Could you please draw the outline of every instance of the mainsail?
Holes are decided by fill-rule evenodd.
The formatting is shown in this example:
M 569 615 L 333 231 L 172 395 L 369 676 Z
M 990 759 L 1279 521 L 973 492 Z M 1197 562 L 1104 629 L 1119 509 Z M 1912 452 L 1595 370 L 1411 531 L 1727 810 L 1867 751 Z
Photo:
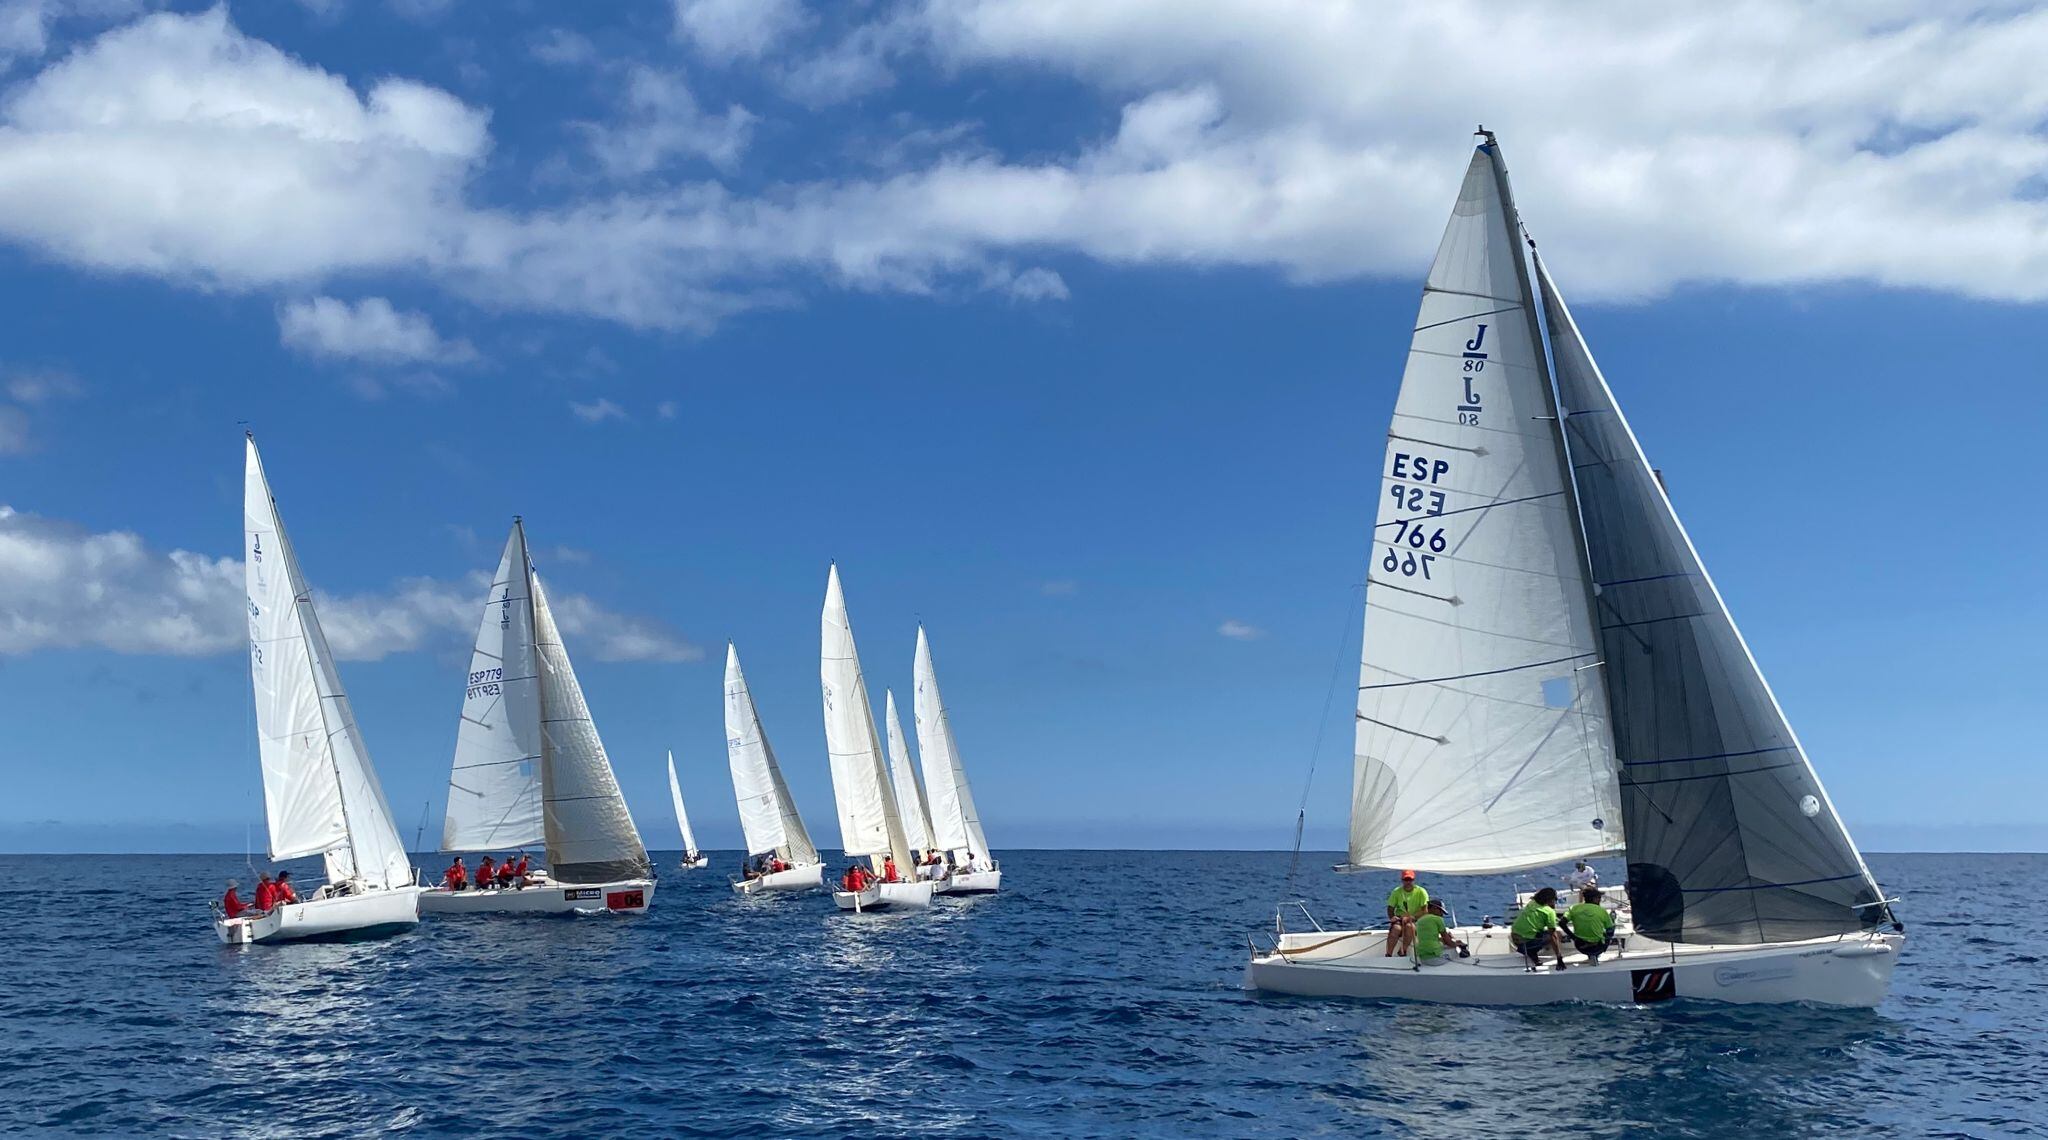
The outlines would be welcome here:
M 928 639 L 921 624 L 918 630 L 915 656 L 913 712 L 936 846 L 957 854 L 970 854 L 984 859 L 992 857 L 936 678 Z
M 515 521 L 486 598 L 469 669 L 450 778 L 441 846 L 442 851 L 498 851 L 537 844 L 545 837 L 541 797 L 542 717 L 527 550 L 523 526 Z
M 849 857 L 870 855 L 879 871 L 883 856 L 892 856 L 906 875 L 911 864 L 909 848 L 886 770 L 836 565 L 829 573 L 827 594 L 821 617 L 821 680 L 826 739 L 844 852 Z
M 355 881 L 372 890 L 402 887 L 414 881 L 410 862 L 379 784 L 316 613 L 310 591 L 286 537 L 252 436 L 248 437 L 245 461 L 245 567 L 253 684 L 271 858 L 279 860 L 322 854 L 329 882 Z
M 673 760 L 673 754 L 671 750 L 667 756 L 667 768 L 668 782 L 676 818 L 683 842 L 686 857 L 693 859 L 700 853 L 687 815 Z
M 796 866 L 819 862 L 817 851 L 795 806 L 770 745 L 737 656 L 736 648 L 729 642 L 724 681 L 725 719 L 728 759 L 748 854 L 776 853 Z
M 549 869 L 556 880 L 567 882 L 599 882 L 650 875 L 651 865 L 593 722 L 546 599 L 540 576 L 529 569 L 542 711 L 542 797 Z
M 1594 581 L 1605 676 L 1628 840 L 1629 892 L 1636 930 L 1663 941 L 1735 944 L 1791 941 L 1866 928 L 1886 917 L 1879 889 L 1842 824 L 1688 537 L 1547 272 L 1537 263 Z
M 1621 847 L 1623 837 L 1598 651 L 1574 506 L 1511 200 L 1496 147 L 1489 142 L 1475 152 L 1427 280 L 1388 437 L 1370 565 L 1357 711 L 1349 863 L 1459 873 L 1507 872 Z
M 936 847 L 925 792 L 915 772 L 893 696 L 893 690 L 885 690 L 887 745 L 899 815 L 903 821 L 908 841 L 915 850 L 928 851 Z

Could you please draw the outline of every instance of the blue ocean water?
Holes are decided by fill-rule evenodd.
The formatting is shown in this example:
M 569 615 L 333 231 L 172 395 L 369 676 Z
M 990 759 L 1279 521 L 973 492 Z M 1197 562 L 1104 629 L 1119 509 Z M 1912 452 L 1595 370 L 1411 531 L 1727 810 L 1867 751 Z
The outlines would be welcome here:
M 204 904 L 229 874 L 248 879 L 241 856 L 0 856 L 7 920 L 0 999 L 0 1132 L 140 1135 L 1077 1136 L 1410 1136 L 2048 1135 L 2048 963 L 2033 920 L 2048 911 L 2048 855 L 1876 855 L 1872 865 L 1901 904 L 1911 937 L 1889 1000 L 1875 1011 L 1670 1005 L 1496 1010 L 1256 997 L 1238 989 L 1247 934 L 1269 928 L 1290 867 L 1285 853 L 1017 852 L 1006 854 L 1003 895 L 938 902 L 923 915 L 841 917 L 823 895 L 738 900 L 726 886 L 727 853 L 705 871 L 680 872 L 669 854 L 651 914 L 514 920 L 430 918 L 412 934 L 370 944 L 227 948 L 215 941 Z M 1330 857 L 1306 856 L 1296 891 L 1326 924 L 1367 919 L 1389 884 L 1326 872 Z M 1432 883 L 1470 918 L 1514 885 L 1502 879 Z

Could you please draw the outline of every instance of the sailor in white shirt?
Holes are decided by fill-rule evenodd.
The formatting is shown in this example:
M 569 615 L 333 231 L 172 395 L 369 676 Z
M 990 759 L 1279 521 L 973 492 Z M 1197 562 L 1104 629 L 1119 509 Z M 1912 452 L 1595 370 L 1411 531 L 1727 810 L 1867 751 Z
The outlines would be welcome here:
M 1575 865 L 1575 869 L 1567 878 L 1568 883 L 1573 891 L 1582 891 L 1588 888 L 1598 886 L 1598 874 L 1583 860 L 1578 860 Z

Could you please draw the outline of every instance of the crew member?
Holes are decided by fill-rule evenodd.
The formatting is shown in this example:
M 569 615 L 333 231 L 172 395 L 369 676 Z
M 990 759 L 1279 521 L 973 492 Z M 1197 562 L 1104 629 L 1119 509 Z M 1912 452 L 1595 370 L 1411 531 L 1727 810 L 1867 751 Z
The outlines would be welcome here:
M 1444 964 L 1448 959 L 1444 952 L 1446 946 L 1464 951 L 1465 943 L 1449 934 L 1445 919 L 1446 910 L 1443 901 L 1431 898 L 1426 904 L 1426 912 L 1414 921 L 1416 958 L 1421 966 L 1435 966 Z
M 515 873 L 520 888 L 530 885 L 529 872 L 530 867 L 528 855 L 522 852 L 517 861 Z
M 1598 873 L 1583 860 L 1576 861 L 1574 870 L 1567 878 L 1568 885 L 1573 892 L 1583 892 L 1586 888 L 1598 886 Z
M 1415 920 L 1425 912 L 1429 898 L 1427 891 L 1416 884 L 1416 873 L 1412 870 L 1403 870 L 1401 877 L 1401 883 L 1388 897 L 1386 906 L 1389 928 L 1386 944 L 1386 956 L 1408 953 L 1413 946 L 1415 935 Z
M 517 877 L 515 865 L 512 856 L 508 854 L 500 863 L 497 875 L 497 884 L 502 889 L 511 889 L 514 885 Z
M 900 881 L 898 871 L 892 855 L 887 855 L 884 860 L 882 880 L 887 883 L 896 883 Z
M 255 909 L 260 912 L 268 912 L 276 903 L 276 888 L 268 872 L 261 872 L 254 897 Z
M 444 884 L 449 891 L 456 892 L 466 889 L 468 885 L 468 872 L 460 854 L 453 863 L 444 873 Z
M 280 905 L 288 903 L 297 903 L 301 901 L 288 881 L 291 873 L 287 870 L 278 872 L 274 885 L 274 900 L 273 905 Z
M 485 855 L 480 861 L 477 867 L 475 877 L 475 883 L 478 890 L 487 890 L 492 888 L 495 884 L 496 871 L 493 857 Z
M 1553 951 L 1556 969 L 1565 970 L 1558 917 L 1554 909 L 1558 894 L 1554 888 L 1545 887 L 1538 891 L 1513 921 L 1510 931 L 1511 945 L 1525 956 L 1532 971 L 1539 965 L 1542 950 L 1547 946 Z
M 249 905 L 240 898 L 238 892 L 238 882 L 230 878 L 227 882 L 227 888 L 221 899 L 221 908 L 225 917 L 232 920 L 237 918 L 250 909 Z
M 1572 937 L 1574 946 L 1591 961 L 1597 962 L 1599 956 L 1611 946 L 1615 923 L 1613 916 L 1601 905 L 1602 892 L 1596 887 L 1588 887 L 1581 892 L 1581 901 L 1568 908 L 1562 920 Z

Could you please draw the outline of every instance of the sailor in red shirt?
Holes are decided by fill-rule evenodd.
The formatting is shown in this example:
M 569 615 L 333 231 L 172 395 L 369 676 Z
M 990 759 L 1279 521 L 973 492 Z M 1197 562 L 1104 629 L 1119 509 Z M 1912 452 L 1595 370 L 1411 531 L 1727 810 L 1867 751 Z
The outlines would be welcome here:
M 508 889 L 514 886 L 516 877 L 515 866 L 512 858 L 509 854 L 500 864 L 497 874 L 497 882 L 500 888 Z
M 268 873 L 264 872 L 259 874 L 259 882 L 255 892 L 254 904 L 256 911 L 267 912 L 276 904 L 276 889 Z
M 274 906 L 289 903 L 295 904 L 301 901 L 288 881 L 290 876 L 290 871 L 281 871 L 277 876 L 274 886 Z
M 444 884 L 449 891 L 454 892 L 465 890 L 468 883 L 468 872 L 459 854 L 454 862 L 444 873 Z
M 859 893 L 865 890 L 869 884 L 872 876 L 864 866 L 855 862 L 846 873 L 842 881 L 842 886 L 850 892 Z
M 529 862 L 528 856 L 522 852 L 517 861 L 515 873 L 520 887 L 528 886 Z
M 484 890 L 493 886 L 495 881 L 494 859 L 486 854 L 481 860 L 476 870 L 475 881 L 477 889 Z
M 885 883 L 896 883 L 900 881 L 899 874 L 892 855 L 885 856 L 882 879 Z
M 227 883 L 227 888 L 221 900 L 221 907 L 225 917 L 229 919 L 234 919 L 239 917 L 246 911 L 250 909 L 248 905 L 240 899 L 238 892 L 238 884 L 237 880 L 229 879 Z

